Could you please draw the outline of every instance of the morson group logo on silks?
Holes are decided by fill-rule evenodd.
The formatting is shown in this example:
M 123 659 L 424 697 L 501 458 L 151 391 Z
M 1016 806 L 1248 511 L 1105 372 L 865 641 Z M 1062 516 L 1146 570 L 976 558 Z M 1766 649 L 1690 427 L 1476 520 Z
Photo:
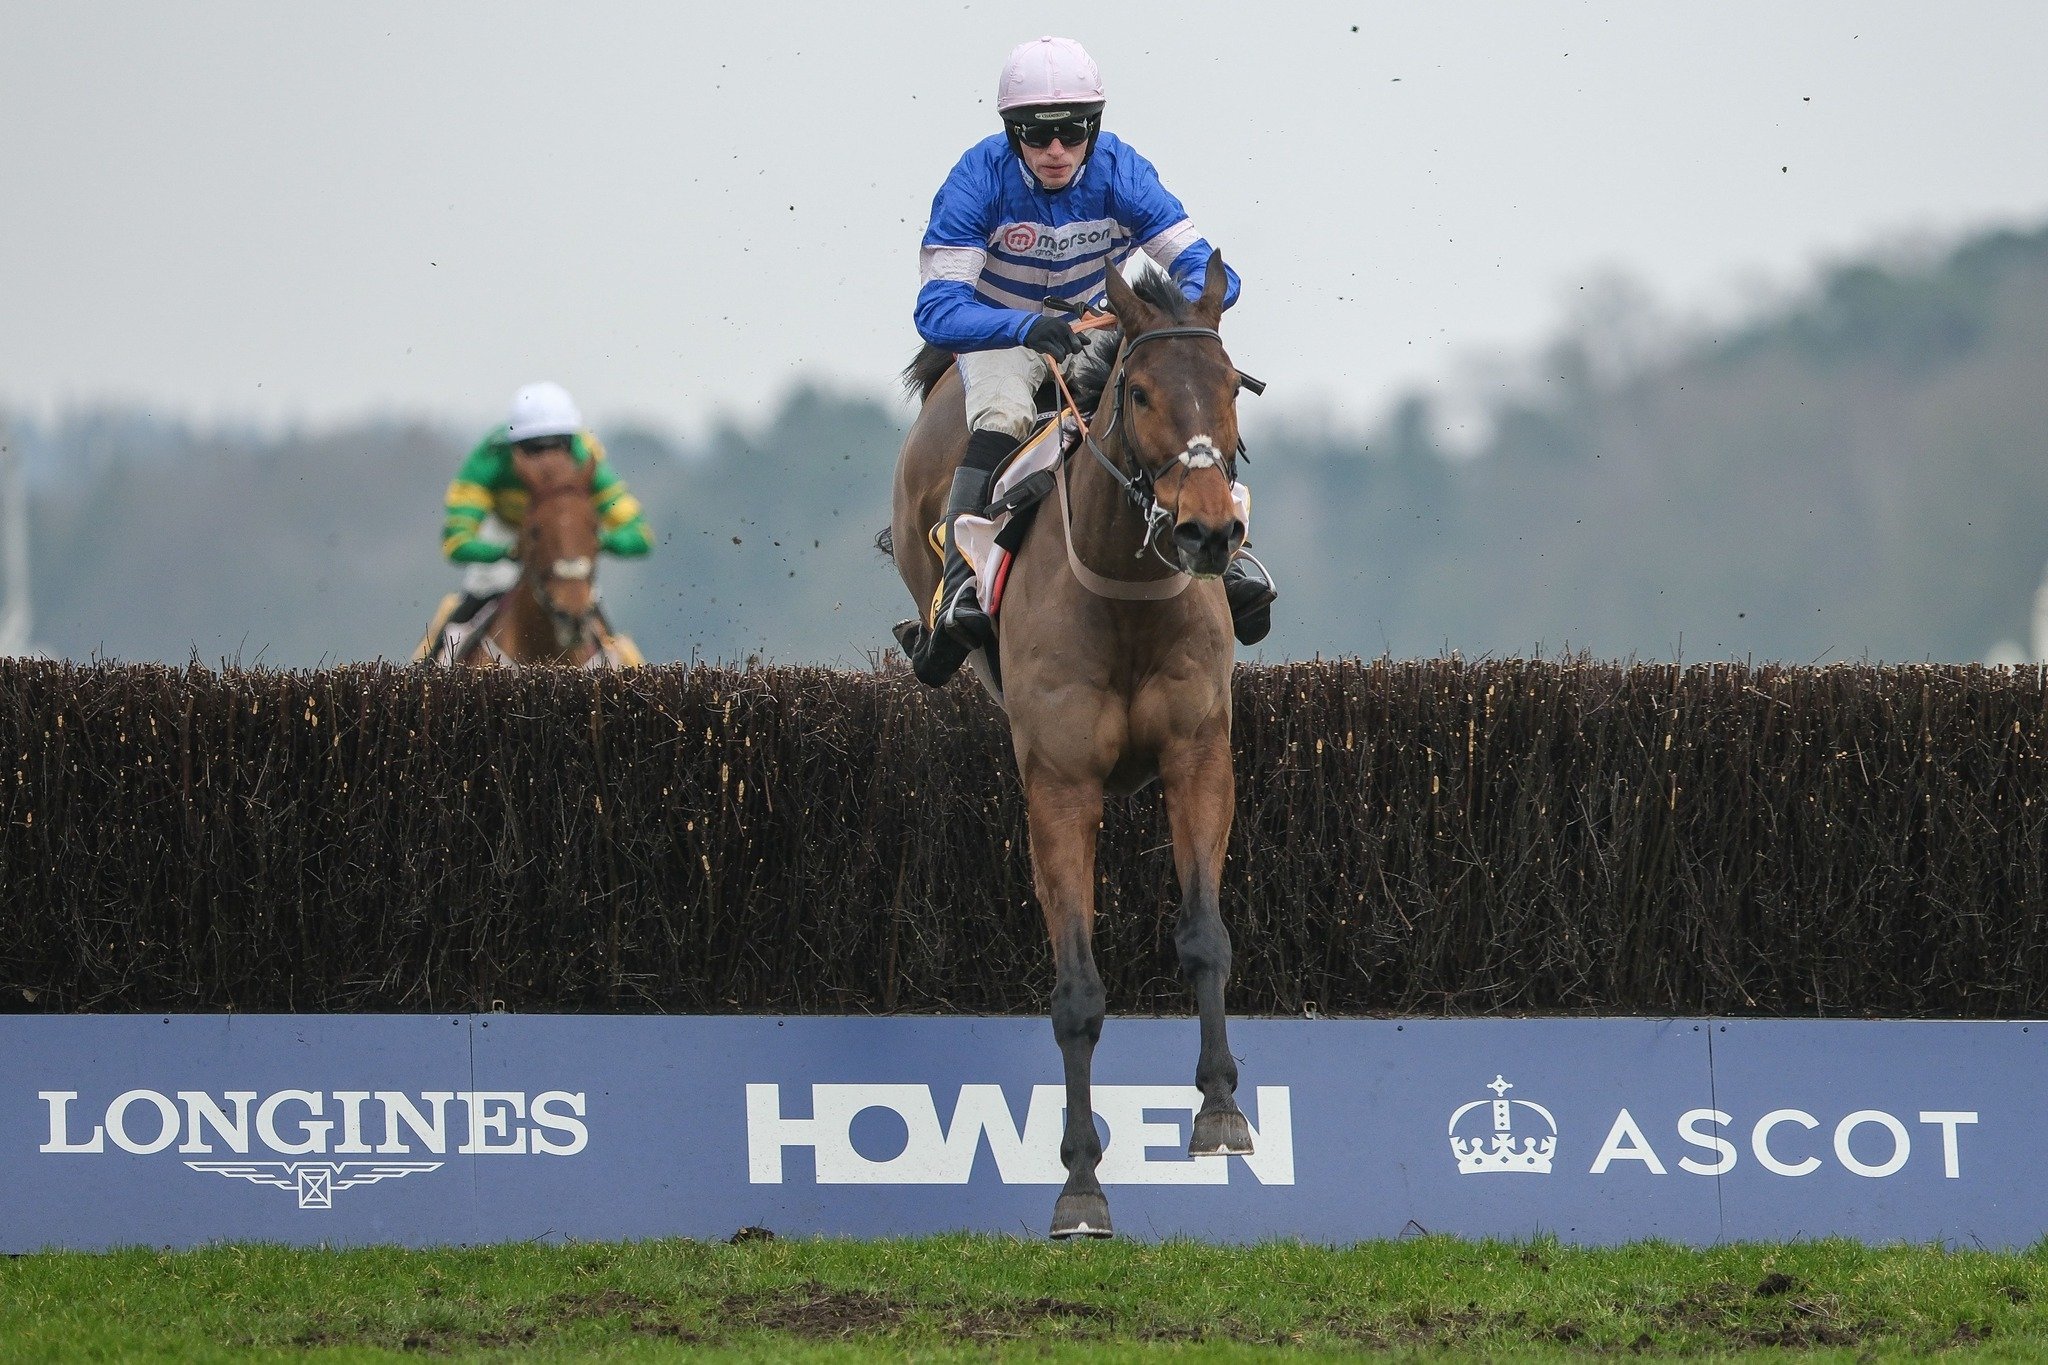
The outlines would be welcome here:
M 1095 251 L 1113 244 L 1117 224 L 1113 220 L 1104 219 L 1071 223 L 1057 229 L 1038 224 L 1013 224 L 1002 227 L 996 235 L 1006 250 L 1013 254 L 1056 260 L 1081 252 Z
M 817 1185 L 959 1185 L 968 1183 L 978 1155 L 986 1146 L 1002 1184 L 1059 1185 L 1067 1178 L 1058 1156 L 1065 1113 L 1065 1089 L 1056 1084 L 1034 1086 L 1020 1127 L 999 1084 L 969 1084 L 958 1087 L 949 1122 L 942 1123 L 933 1087 L 925 1084 L 811 1084 L 802 1100 L 793 1094 L 788 1108 L 779 1084 L 746 1085 L 749 1179 L 753 1184 L 783 1184 L 786 1150 L 802 1148 L 811 1152 Z M 1226 1185 L 1237 1161 L 1262 1185 L 1294 1185 L 1295 1171 L 1290 1091 L 1286 1086 L 1259 1086 L 1247 1116 L 1253 1127 L 1252 1156 L 1187 1158 L 1188 1130 L 1203 1098 L 1193 1086 L 1095 1085 L 1092 1092 L 1094 1112 L 1108 1128 L 1107 1144 L 1097 1174 L 1103 1184 Z M 809 1117 L 788 1112 L 807 1098 Z M 857 1124 L 870 1110 L 884 1113 Z
M 584 1092 L 438 1091 L 192 1091 L 162 1092 L 134 1088 L 115 1097 L 94 1115 L 82 1109 L 79 1091 L 38 1091 L 47 1109 L 48 1136 L 37 1151 L 60 1155 L 123 1153 L 146 1156 L 161 1153 L 231 1156 L 236 1159 L 184 1160 L 188 1169 L 292 1192 L 300 1209 L 331 1209 L 336 1192 L 438 1170 L 442 1161 L 404 1159 L 425 1156 L 571 1156 L 584 1150 L 589 1137 Z M 357 1160 L 267 1160 L 268 1156 L 362 1157 Z
M 1663 1177 L 1673 1168 L 1691 1175 L 1721 1176 L 1744 1164 L 1743 1148 L 1723 1134 L 1731 1130 L 1743 1137 L 1750 1160 L 1774 1177 L 1800 1178 L 1831 1164 L 1860 1177 L 1883 1179 L 1905 1170 L 1914 1159 L 1917 1131 L 1924 1151 L 1938 1141 L 1944 1178 L 1962 1179 L 1963 1129 L 1979 1124 L 1978 1111 L 1915 1109 L 1915 1123 L 1878 1108 L 1856 1108 L 1831 1122 L 1797 1107 L 1773 1109 L 1746 1123 L 1727 1111 L 1698 1107 L 1675 1115 L 1666 1134 L 1656 1121 L 1648 1131 L 1625 1106 L 1610 1121 L 1586 1172 L 1595 1176 L 1630 1168 Z M 1507 1173 L 1550 1174 L 1559 1157 L 1558 1124 L 1549 1110 L 1531 1101 L 1505 1098 L 1514 1085 L 1499 1074 L 1487 1087 L 1495 1098 L 1466 1102 L 1451 1113 L 1448 1141 L 1460 1175 Z

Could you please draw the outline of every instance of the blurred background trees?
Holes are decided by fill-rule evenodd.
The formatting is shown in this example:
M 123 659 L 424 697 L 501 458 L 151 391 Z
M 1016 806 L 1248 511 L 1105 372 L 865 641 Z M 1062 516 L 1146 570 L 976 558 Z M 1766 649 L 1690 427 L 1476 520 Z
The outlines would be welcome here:
M 1245 400 L 1256 545 L 1286 592 L 1262 656 L 1590 653 L 1605 657 L 1966 661 L 2027 650 L 2048 536 L 2048 231 L 1990 233 L 1923 259 L 1863 260 L 1833 267 L 1805 295 L 1724 326 L 1680 325 L 1621 281 L 1600 285 L 1555 341 L 1454 416 L 1420 393 L 1403 398 L 1367 429 L 1346 429 L 1289 406 L 1286 374 L 1271 374 L 1273 397 Z M 437 556 L 441 490 L 477 433 L 390 421 L 302 435 L 185 427 L 133 411 L 92 410 L 6 423 L 30 486 L 37 642 L 60 655 L 301 666 L 408 653 L 453 573 Z M 660 544 L 645 562 L 604 564 L 605 597 L 650 657 L 862 663 L 909 605 L 872 537 L 887 521 L 891 463 L 912 411 L 905 399 L 795 387 L 765 421 L 720 424 L 692 439 L 596 421 L 615 462 L 646 506 Z

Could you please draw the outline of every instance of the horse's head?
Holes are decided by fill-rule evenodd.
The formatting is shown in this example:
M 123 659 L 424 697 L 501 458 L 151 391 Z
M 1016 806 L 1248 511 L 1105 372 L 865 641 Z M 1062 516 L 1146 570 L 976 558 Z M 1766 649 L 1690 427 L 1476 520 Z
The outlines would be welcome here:
M 520 534 L 519 548 L 523 578 L 551 622 L 557 646 L 565 652 L 595 639 L 594 579 L 599 547 L 599 521 L 591 496 L 596 461 L 577 462 L 565 445 L 536 450 L 514 446 L 514 466 L 528 493 L 528 508 Z
M 1218 253 L 1210 257 L 1200 298 L 1189 302 L 1176 290 L 1159 291 L 1156 303 L 1129 286 L 1114 268 L 1107 273 L 1108 296 L 1124 337 L 1123 359 L 1112 389 L 1110 427 L 1121 430 L 1121 442 L 1136 470 L 1137 481 L 1163 511 L 1147 515 L 1171 523 L 1172 553 L 1180 568 L 1201 578 L 1219 575 L 1247 534 L 1231 494 L 1239 441 L 1236 407 L 1240 378 L 1217 334 L 1228 279 Z

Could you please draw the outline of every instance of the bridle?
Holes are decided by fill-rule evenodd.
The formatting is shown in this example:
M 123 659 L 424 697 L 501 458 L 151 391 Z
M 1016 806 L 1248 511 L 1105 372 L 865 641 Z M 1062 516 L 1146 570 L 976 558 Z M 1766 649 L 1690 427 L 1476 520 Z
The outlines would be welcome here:
M 1172 593 L 1185 586 L 1186 573 L 1159 548 L 1159 536 L 1178 522 L 1178 506 L 1170 508 L 1160 501 L 1156 487 L 1159 475 L 1178 465 L 1187 475 L 1204 468 L 1220 468 L 1229 484 L 1236 485 L 1238 459 L 1249 459 L 1241 435 L 1235 449 L 1225 456 L 1205 434 L 1191 438 L 1186 447 L 1155 471 L 1133 457 L 1134 472 L 1127 473 L 1103 448 L 1121 426 L 1131 356 L 1140 346 L 1154 341 L 1181 338 L 1221 339 L 1217 329 L 1197 326 L 1173 326 L 1139 333 L 1123 341 L 1112 363 L 1113 378 L 1109 418 L 1092 433 L 1057 361 L 1048 363 L 1059 389 L 1075 418 L 1082 446 L 1100 463 L 1141 518 L 1144 530 L 1135 558 L 1142 558 L 1148 550 L 1177 577 Z M 1069 559 L 1083 582 L 1101 594 L 1100 582 L 1118 582 L 1083 572 L 1068 533 Z M 1239 386 L 1256 394 L 1264 392 L 1265 383 L 1234 369 Z M 1075 330 L 1094 330 L 1111 324 L 1106 316 L 1102 322 L 1084 317 Z M 1065 460 L 1058 467 L 1063 516 L 1066 516 Z

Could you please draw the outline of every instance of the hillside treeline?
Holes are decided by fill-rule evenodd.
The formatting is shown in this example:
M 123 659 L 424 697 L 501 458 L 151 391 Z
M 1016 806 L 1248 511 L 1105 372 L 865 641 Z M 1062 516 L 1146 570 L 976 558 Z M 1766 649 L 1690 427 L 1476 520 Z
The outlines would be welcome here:
M 1934 259 L 1844 264 L 1776 311 L 1710 332 L 1574 331 L 1521 366 L 1529 377 L 1493 402 L 1478 449 L 1450 457 L 1437 442 L 1445 418 L 1416 396 L 1367 431 L 1331 430 L 1289 413 L 1287 376 L 1269 373 L 1274 395 L 1246 403 L 1257 544 L 1287 590 L 1263 656 L 1591 653 L 1616 658 L 1976 660 L 2001 638 L 2026 642 L 2048 531 L 2048 230 L 1983 236 Z M 84 412 L 53 426 L 13 423 L 35 466 L 35 565 L 40 641 L 60 655 L 302 664 L 403 655 L 453 574 L 436 559 L 440 491 L 476 432 L 375 425 L 303 438 L 192 432 L 128 414 Z M 902 399 L 798 389 L 762 422 L 724 425 L 682 446 L 657 432 L 600 429 L 661 537 L 644 564 L 606 564 L 602 577 L 617 616 L 652 657 L 862 661 L 908 604 L 870 537 L 886 521 L 889 471 L 910 410 Z

